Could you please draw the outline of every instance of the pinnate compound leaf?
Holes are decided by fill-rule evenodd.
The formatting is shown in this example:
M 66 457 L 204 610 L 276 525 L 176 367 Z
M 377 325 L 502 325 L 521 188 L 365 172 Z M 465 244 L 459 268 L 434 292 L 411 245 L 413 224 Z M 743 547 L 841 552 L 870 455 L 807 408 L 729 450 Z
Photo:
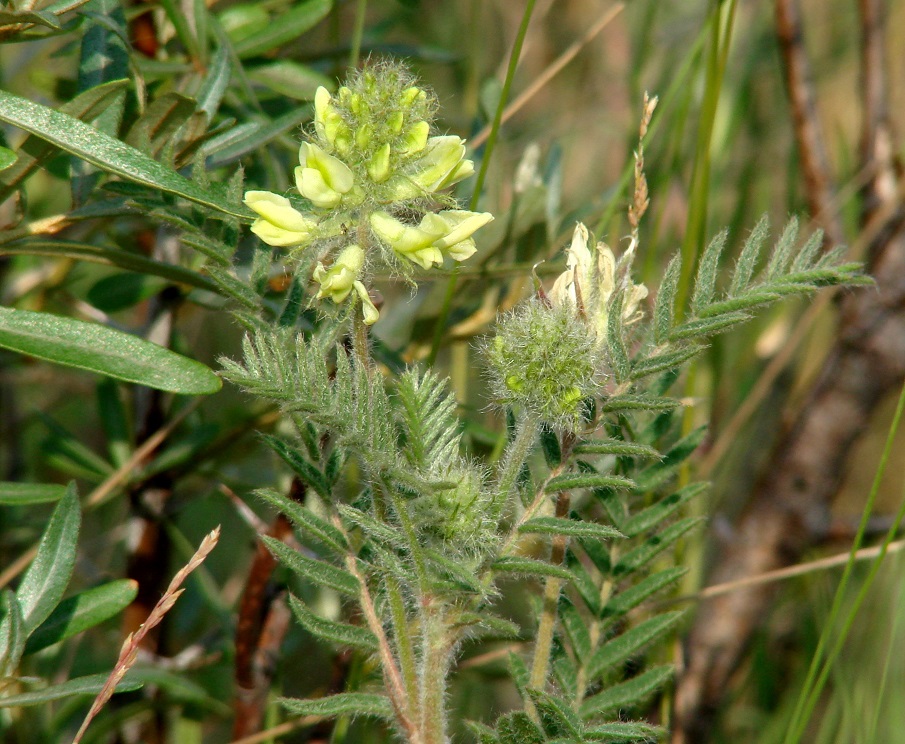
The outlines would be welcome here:
M 17 505 L 26 505 L 59 501 L 66 493 L 66 487 L 58 484 L 45 484 L 10 482 L 0 482 L 0 506 Z
M 0 708 L 9 707 L 22 707 L 41 704 L 52 701 L 74 696 L 89 695 L 95 695 L 103 689 L 109 675 L 105 673 L 100 673 L 76 678 L 60 684 L 7 697 L 0 697 Z M 143 683 L 127 676 L 116 685 L 116 692 L 124 692 L 133 691 L 141 688 Z
M 552 517 L 538 517 L 530 520 L 519 527 L 519 532 L 535 534 L 566 535 L 571 537 L 601 540 L 626 537 L 621 532 L 610 526 L 591 522 Z
M 103 622 L 119 613 L 132 602 L 137 594 L 138 586 L 134 580 L 121 579 L 79 593 L 62 601 L 42 624 L 29 637 L 25 650 L 26 654 L 33 653 Z
M 118 379 L 169 392 L 195 395 L 216 393 L 222 385 L 220 378 L 211 370 L 201 363 L 129 334 L 104 326 L 46 313 L 0 308 L 0 347 L 56 363 L 106 375 Z
M 323 640 L 340 645 L 356 648 L 369 652 L 374 652 L 378 648 L 377 640 L 373 633 L 368 629 L 334 621 L 321 617 L 312 612 L 304 603 L 294 596 L 290 595 L 289 603 L 294 615 L 301 625 L 312 634 Z
M 623 709 L 637 707 L 646 701 L 668 681 L 673 675 L 673 667 L 669 665 L 655 667 L 625 682 L 612 686 L 585 700 L 581 707 L 581 716 L 586 720 L 600 716 L 611 716 Z
M 36 556 L 27 570 L 17 591 L 17 596 L 21 609 L 25 632 L 28 636 L 43 623 L 60 602 L 70 579 L 75 562 L 81 515 L 81 511 L 75 484 L 71 482 L 65 494 L 56 506 L 39 544 Z
M 279 540 L 268 536 L 262 536 L 262 540 L 278 561 L 287 568 L 303 578 L 319 585 L 329 587 L 349 596 L 358 597 L 359 582 L 351 573 L 325 562 L 305 557 Z
M 360 715 L 374 717 L 391 721 L 394 717 L 392 705 L 389 699 L 383 695 L 364 693 L 348 692 L 317 699 L 296 699 L 280 698 L 278 702 L 290 712 L 300 716 L 315 716 L 334 717 L 344 715 L 356 716 Z
M 225 190 L 217 184 L 202 187 L 124 143 L 69 115 L 4 91 L 0 91 L 0 120 L 21 128 L 106 171 L 135 182 L 179 196 L 236 217 L 250 220 L 251 214 L 227 197 Z

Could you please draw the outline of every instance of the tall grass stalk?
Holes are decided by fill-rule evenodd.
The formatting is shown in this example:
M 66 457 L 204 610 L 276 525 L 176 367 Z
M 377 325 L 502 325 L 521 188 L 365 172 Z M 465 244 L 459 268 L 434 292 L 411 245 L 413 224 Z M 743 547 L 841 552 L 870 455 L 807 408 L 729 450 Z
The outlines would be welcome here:
M 855 555 L 863 541 L 892 449 L 905 406 L 905 386 L 903 386 L 869 495 L 864 507 L 858 529 L 854 539 L 849 558 L 836 591 L 828 618 L 825 623 L 783 744 L 793 744 L 800 742 L 834 663 L 843 646 L 857 614 L 873 583 L 888 549 L 905 516 L 905 498 L 886 535 L 879 554 L 874 560 L 869 571 L 828 652 L 826 650 L 830 643 L 842 613 L 842 605 L 855 563 Z

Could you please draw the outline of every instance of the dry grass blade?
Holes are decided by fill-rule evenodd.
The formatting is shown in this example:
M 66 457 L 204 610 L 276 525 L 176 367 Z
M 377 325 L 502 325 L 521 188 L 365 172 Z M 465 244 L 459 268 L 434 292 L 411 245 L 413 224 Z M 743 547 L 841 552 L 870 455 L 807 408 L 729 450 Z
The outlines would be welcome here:
M 121 649 L 116 665 L 92 705 L 72 743 L 79 744 L 89 724 L 111 697 L 116 687 L 136 661 L 138 650 L 143 639 L 149 631 L 160 623 L 184 590 L 180 588 L 187 576 L 202 563 L 217 544 L 220 533 L 219 526 L 204 538 L 198 549 L 189 561 L 173 578 L 166 590 L 145 621 L 136 632 L 127 637 Z

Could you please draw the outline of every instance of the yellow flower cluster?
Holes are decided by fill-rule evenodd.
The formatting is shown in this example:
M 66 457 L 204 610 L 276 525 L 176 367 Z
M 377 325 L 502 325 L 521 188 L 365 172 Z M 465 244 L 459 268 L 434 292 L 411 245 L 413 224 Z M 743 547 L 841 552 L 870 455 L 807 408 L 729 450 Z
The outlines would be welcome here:
M 330 268 L 319 262 L 312 278 L 321 285 L 317 298 L 328 297 L 338 304 L 345 301 L 352 291 L 361 299 L 366 322 L 375 322 L 378 316 L 362 281 L 370 256 L 367 249 L 369 241 L 392 251 L 392 255 L 425 269 L 441 265 L 446 258 L 461 262 L 475 253 L 474 232 L 494 218 L 489 214 L 456 209 L 428 212 L 423 205 L 434 195 L 473 174 L 474 163 L 466 157 L 465 141 L 454 135 L 430 136 L 433 100 L 418 86 L 399 84 L 408 79 L 395 68 L 383 79 L 379 69 L 364 72 L 348 86 L 341 87 L 335 98 L 323 86 L 316 91 L 314 125 L 316 142 L 303 142 L 299 151 L 299 165 L 294 172 L 296 189 L 301 199 L 295 207 L 288 197 L 265 191 L 247 191 L 244 203 L 258 215 L 251 229 L 267 245 L 299 249 L 321 240 L 324 247 L 341 249 Z M 353 226 L 356 243 L 342 246 L 343 239 Z M 423 213 L 419 223 L 409 222 L 411 213 Z

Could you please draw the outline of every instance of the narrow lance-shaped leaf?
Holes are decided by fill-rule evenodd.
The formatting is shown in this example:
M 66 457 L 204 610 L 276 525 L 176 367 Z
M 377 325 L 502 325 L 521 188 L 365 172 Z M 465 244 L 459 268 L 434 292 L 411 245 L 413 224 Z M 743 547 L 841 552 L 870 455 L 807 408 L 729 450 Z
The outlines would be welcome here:
M 183 394 L 210 394 L 218 391 L 222 384 L 220 378 L 205 365 L 129 334 L 96 324 L 46 313 L 0 308 L 0 347 L 56 363 L 102 374 L 121 380 L 145 385 L 156 389 Z
M 674 628 L 685 613 L 678 611 L 654 616 L 631 628 L 604 644 L 589 661 L 587 667 L 588 678 L 592 680 L 608 672 L 638 653 L 647 646 L 662 638 Z
M 519 527 L 519 531 L 523 533 L 562 535 L 579 538 L 605 540 L 626 537 L 620 531 L 610 526 L 592 522 L 551 517 L 538 517 L 528 521 Z
M 75 485 L 71 482 L 65 495 L 56 506 L 39 544 L 37 554 L 24 575 L 16 595 L 22 610 L 23 623 L 26 633 L 30 635 L 51 613 L 57 607 L 69 582 L 75 562 L 78 536 L 81 518 L 81 512 Z
M 762 244 L 769 234 L 769 220 L 765 213 L 754 227 L 739 256 L 731 282 L 729 292 L 729 297 L 736 297 L 747 289 L 755 270 Z
M 720 258 L 728 236 L 728 232 L 724 230 L 711 240 L 700 259 L 692 302 L 692 308 L 695 314 L 700 313 L 706 305 L 713 301 L 715 290 Z
M 66 487 L 58 484 L 45 484 L 10 482 L 0 482 L 0 505 L 23 505 L 52 502 L 60 500 L 66 493 Z
M 204 188 L 120 141 L 103 133 L 87 124 L 64 113 L 0 90 L 0 120 L 15 125 L 108 172 L 116 174 L 126 179 L 174 194 L 234 216 L 250 220 L 250 213 L 228 199 L 222 187 L 215 185 Z
M 63 600 L 29 638 L 25 650 L 26 654 L 33 653 L 97 625 L 119 613 L 132 602 L 137 594 L 138 586 L 134 580 L 121 579 L 85 591 Z
M 9 707 L 22 707 L 41 704 L 52 701 L 79 695 L 96 695 L 103 687 L 108 677 L 108 674 L 94 674 L 73 679 L 66 682 L 41 689 L 6 697 L 0 697 L 0 708 Z M 117 684 L 116 692 L 133 691 L 142 687 L 141 682 L 126 677 Z
M 643 703 L 669 680 L 673 674 L 673 668 L 669 666 L 657 666 L 623 683 L 615 685 L 588 699 L 581 705 L 581 715 L 585 720 L 600 716 L 610 716 L 623 709 L 635 707 Z
M 353 597 L 358 596 L 359 582 L 352 574 L 328 563 L 308 558 L 302 555 L 275 538 L 264 536 L 263 541 L 279 562 L 300 576 L 319 585 L 326 586 Z
M 334 717 L 342 715 L 365 715 L 388 720 L 392 720 L 394 716 L 392 705 L 387 697 L 374 694 L 348 692 L 317 699 L 304 700 L 281 698 L 278 702 L 289 711 L 300 716 L 315 716 Z
M 289 604 L 296 618 L 303 627 L 318 638 L 341 645 L 361 649 L 370 653 L 377 649 L 377 640 L 373 633 L 368 629 L 334 621 L 318 616 L 306 607 L 304 603 L 295 597 L 290 595 Z
M 21 606 L 12 590 L 6 589 L 3 593 L 0 602 L 0 612 L 2 616 L 0 623 L 0 678 L 15 675 L 25 646 L 26 636 Z

